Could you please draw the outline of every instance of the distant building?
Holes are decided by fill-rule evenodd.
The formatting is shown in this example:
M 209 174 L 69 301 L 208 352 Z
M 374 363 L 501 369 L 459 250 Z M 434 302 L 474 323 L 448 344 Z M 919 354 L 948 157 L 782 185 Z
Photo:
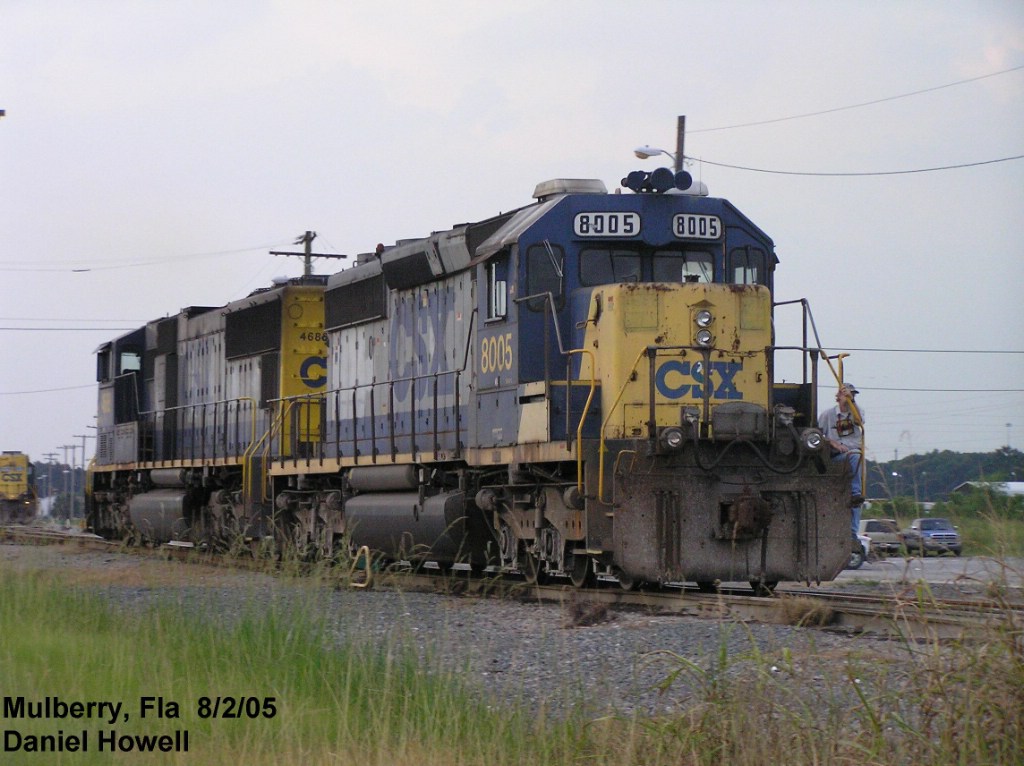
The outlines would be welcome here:
M 962 493 L 978 490 L 988 489 L 1009 496 L 1019 496 L 1024 495 L 1024 482 L 980 482 L 971 481 L 964 482 L 954 487 L 952 491 Z

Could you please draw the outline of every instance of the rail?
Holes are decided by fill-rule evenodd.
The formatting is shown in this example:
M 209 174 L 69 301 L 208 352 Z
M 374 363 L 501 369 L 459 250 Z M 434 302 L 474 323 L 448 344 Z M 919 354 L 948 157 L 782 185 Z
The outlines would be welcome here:
M 655 590 L 624 591 L 611 583 L 600 582 L 595 588 L 568 591 L 575 598 L 611 607 L 648 608 L 659 614 L 681 614 L 699 618 L 774 623 L 793 622 L 792 599 L 821 604 L 826 610 L 803 610 L 808 616 L 798 622 L 806 628 L 845 629 L 856 635 L 889 635 L 930 645 L 937 640 L 986 640 L 994 626 L 1015 629 L 1024 621 L 1024 603 L 1014 597 L 1017 579 L 1007 588 L 995 580 L 987 592 L 997 596 L 940 598 L 931 594 L 926 579 L 907 578 L 894 582 L 895 591 L 866 594 L 830 589 L 824 585 L 808 589 L 796 583 L 782 583 L 772 597 L 752 596 L 746 586 L 708 594 L 674 583 Z M 273 571 L 266 560 L 220 556 L 176 546 L 124 548 L 123 543 L 69 530 L 49 531 L 30 525 L 0 525 L 0 540 L 15 545 L 67 545 L 111 555 L 164 560 L 170 557 L 197 566 L 214 565 L 245 570 Z M 565 604 L 567 597 L 567 582 L 527 586 L 517 577 L 502 580 L 489 570 L 476 577 L 471 572 L 458 570 L 457 594 L 484 593 L 489 599 L 499 594 L 521 600 L 525 593 L 544 603 Z M 439 575 L 397 571 L 390 577 L 373 576 L 373 564 L 367 548 L 363 546 L 348 565 L 350 587 L 373 587 L 380 588 L 397 587 L 406 592 L 420 590 L 437 593 L 439 583 L 452 585 L 452 572 Z M 357 583 L 355 575 L 364 561 L 365 577 Z

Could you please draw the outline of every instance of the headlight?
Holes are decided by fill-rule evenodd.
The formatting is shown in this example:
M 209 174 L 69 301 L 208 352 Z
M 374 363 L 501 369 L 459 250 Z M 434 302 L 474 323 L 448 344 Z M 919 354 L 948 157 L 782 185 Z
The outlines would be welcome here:
M 659 445 L 663 451 L 668 451 L 675 452 L 683 448 L 685 438 L 682 429 L 678 427 L 672 426 L 663 429 L 659 435 Z
M 702 329 L 697 332 L 695 336 L 696 343 L 701 346 L 711 346 L 713 338 L 711 331 L 706 329 Z
M 805 429 L 801 434 L 801 442 L 805 449 L 812 451 L 816 451 L 820 450 L 825 442 L 823 435 L 818 429 Z
M 709 327 L 713 320 L 713 316 L 709 310 L 704 309 L 697 312 L 695 316 L 695 321 L 698 327 L 703 328 Z

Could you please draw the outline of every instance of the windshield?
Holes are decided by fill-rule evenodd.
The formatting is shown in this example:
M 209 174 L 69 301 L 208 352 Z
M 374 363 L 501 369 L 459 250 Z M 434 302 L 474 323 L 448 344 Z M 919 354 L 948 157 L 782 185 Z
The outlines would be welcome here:
M 703 250 L 666 249 L 651 251 L 622 247 L 590 247 L 580 251 L 580 284 L 586 286 L 627 282 L 668 282 L 679 283 L 687 281 L 712 282 L 714 278 L 713 256 L 711 252 Z
M 948 520 L 944 519 L 927 519 L 921 521 L 921 529 L 930 531 L 952 529 L 952 526 Z

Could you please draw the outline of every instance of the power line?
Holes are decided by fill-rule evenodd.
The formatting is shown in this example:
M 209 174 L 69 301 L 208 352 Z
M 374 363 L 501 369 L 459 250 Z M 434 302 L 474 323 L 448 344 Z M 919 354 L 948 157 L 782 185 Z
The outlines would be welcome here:
M 81 331 L 94 332 L 125 331 L 138 329 L 138 326 L 132 327 L 4 327 L 0 326 L 0 331 L 19 331 L 34 332 L 57 331 Z
M 919 90 L 860 103 L 802 114 L 732 125 L 692 130 L 688 132 L 692 134 L 727 130 L 755 126 L 805 118 L 859 108 L 918 95 L 977 81 L 1001 75 L 1024 69 L 1024 64 L 1011 68 L 979 76 Z
M 90 318 L 64 317 L 0 317 L 0 321 L 20 321 L 43 322 L 59 321 L 64 322 L 143 322 L 148 321 L 146 320 L 131 318 L 104 319 Z
M 913 174 L 967 168 L 1024 159 L 1024 154 L 970 163 L 904 170 L 888 171 L 842 172 L 815 172 L 791 171 L 757 168 L 717 162 L 700 158 L 690 157 L 689 159 L 714 166 L 753 172 L 797 176 L 838 177 L 862 177 Z
M 858 390 L 871 391 L 914 392 L 959 393 L 1024 393 L 1024 388 L 913 388 L 894 387 L 860 386 L 858 383 Z M 830 386 L 822 384 L 820 387 L 830 388 Z
M 0 271 L 17 272 L 59 272 L 80 273 L 157 265 L 170 262 L 202 258 L 227 256 L 275 247 L 280 245 L 272 244 L 228 250 L 205 252 L 181 255 L 176 255 L 136 262 L 111 260 L 105 261 L 101 260 L 88 262 L 76 261 L 65 264 L 52 263 L 40 265 L 36 263 L 29 265 L 24 265 L 28 262 L 11 262 L 4 264 L 0 264 Z M 75 268 L 74 263 L 84 264 Z M 90 263 L 98 265 L 88 265 Z
M 845 347 L 841 348 L 839 347 L 822 349 L 826 351 L 847 352 L 869 352 L 892 353 L 933 353 L 944 354 L 948 353 L 961 354 L 1024 354 L 1024 350 L 990 350 L 968 349 L 912 349 L 890 348 L 855 348 Z
M 96 384 L 88 384 L 82 385 L 56 388 L 32 390 L 18 391 L 0 392 L 0 396 L 21 395 L 46 393 L 94 388 Z

